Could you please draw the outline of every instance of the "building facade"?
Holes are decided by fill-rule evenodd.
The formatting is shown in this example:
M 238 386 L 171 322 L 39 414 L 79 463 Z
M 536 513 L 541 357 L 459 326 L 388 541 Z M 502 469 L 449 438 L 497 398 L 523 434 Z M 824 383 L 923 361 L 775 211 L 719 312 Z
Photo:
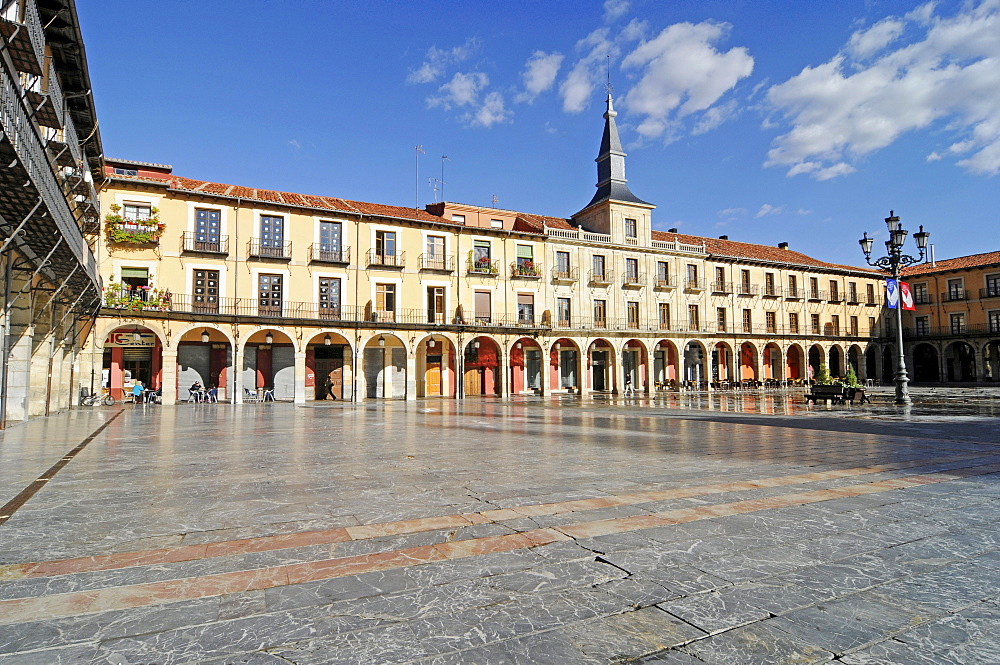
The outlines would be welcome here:
M 850 364 L 861 377 L 881 369 L 872 341 L 881 332 L 882 292 L 880 275 L 870 270 L 825 263 L 789 249 L 653 230 L 653 206 L 632 194 L 624 177 L 625 163 L 609 97 L 599 158 L 597 191 L 588 205 L 568 219 L 444 202 L 417 209 L 211 183 L 175 176 L 170 166 L 108 160 L 103 191 L 104 225 L 96 237 L 105 303 L 81 364 L 80 381 L 121 394 L 136 381 L 161 390 L 166 404 L 186 397 L 193 382 L 218 388 L 219 397 L 238 403 L 267 392 L 285 400 L 463 397 L 491 395 L 617 392 L 628 382 L 639 392 L 687 388 L 719 389 L 742 382 L 799 382 L 824 363 L 834 375 L 844 375 Z
M 99 227 L 99 203 L 94 181 L 103 177 L 100 162 L 102 154 L 85 53 L 73 0 L 1 0 L 0 5 L 0 249 L 0 277 L 3 283 L 3 326 L 0 375 L 0 425 L 68 407 L 71 402 L 71 387 L 80 384 L 74 373 L 76 354 L 93 325 L 101 300 L 101 283 L 95 258 L 85 236 Z
M 916 383 L 973 383 L 992 382 L 1000 379 L 998 363 L 1000 356 L 1000 251 L 930 262 L 908 268 L 904 274 L 914 294 L 915 311 L 904 313 L 904 342 L 908 368 L 912 368 L 911 379 Z

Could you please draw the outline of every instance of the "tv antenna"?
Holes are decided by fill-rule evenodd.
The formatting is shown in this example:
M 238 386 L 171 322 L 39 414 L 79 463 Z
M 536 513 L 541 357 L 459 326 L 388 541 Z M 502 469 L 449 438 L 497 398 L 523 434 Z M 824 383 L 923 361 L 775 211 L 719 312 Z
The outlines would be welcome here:
M 443 187 L 445 183 L 441 180 L 434 177 L 429 177 L 428 181 L 432 188 L 434 193 L 434 201 L 437 202 L 438 200 L 438 193 L 441 192 L 443 202 Z
M 449 160 L 449 157 L 446 155 L 442 155 L 441 160 L 441 176 L 440 180 L 441 190 L 441 200 L 444 201 L 444 186 L 446 183 L 444 179 L 444 164 L 445 160 Z
M 492 194 L 491 199 L 492 207 L 496 208 L 499 203 L 499 199 L 497 195 L 496 194 Z
M 419 209 L 419 154 L 426 154 L 421 145 L 414 146 L 415 152 L 415 208 Z

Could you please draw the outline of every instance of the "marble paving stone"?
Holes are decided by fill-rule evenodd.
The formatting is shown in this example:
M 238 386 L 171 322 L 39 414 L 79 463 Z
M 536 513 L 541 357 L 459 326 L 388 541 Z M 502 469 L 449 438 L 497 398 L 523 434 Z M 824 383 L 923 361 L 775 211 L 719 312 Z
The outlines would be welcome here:
M 208 660 L 199 661 L 199 665 L 289 665 L 289 661 L 272 654 L 257 651 L 254 652 L 236 655 L 231 655 Z
M 703 665 L 705 661 L 698 659 L 691 655 L 683 651 L 673 649 L 666 651 L 657 653 L 628 661 L 629 665 Z
M 958 660 L 956 656 L 937 652 L 930 652 L 893 640 L 886 640 L 843 656 L 840 661 L 847 665 L 970 665 L 967 660 Z
M 738 596 L 733 594 L 731 589 L 725 589 L 720 591 L 695 595 L 659 604 L 657 607 L 708 633 L 714 633 L 731 629 L 735 627 L 763 619 L 768 617 L 769 613 L 748 603 Z
M 808 642 L 801 642 L 789 635 L 772 627 L 770 621 L 755 623 L 693 642 L 683 647 L 682 651 L 690 653 L 702 661 L 711 665 L 801 665 L 829 662 L 833 657 L 832 653 Z
M 4 655 L 0 655 L 0 665 L 93 665 L 101 662 L 95 654 L 97 645 L 89 644 L 77 644 L 58 648 Z M 131 665 L 119 659 L 105 660 L 109 665 Z

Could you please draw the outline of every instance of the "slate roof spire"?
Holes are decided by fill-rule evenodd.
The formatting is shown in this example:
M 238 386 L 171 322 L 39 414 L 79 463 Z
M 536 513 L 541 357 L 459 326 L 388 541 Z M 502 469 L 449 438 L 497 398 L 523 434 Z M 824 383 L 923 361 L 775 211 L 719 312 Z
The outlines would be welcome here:
M 604 115 L 605 123 L 599 155 L 596 160 L 598 167 L 598 173 L 597 192 L 587 207 L 606 200 L 613 200 L 646 205 L 651 205 L 635 196 L 629 189 L 625 175 L 625 154 L 622 148 L 615 120 L 617 113 L 613 107 L 613 99 L 609 91 L 607 99 L 607 109 Z

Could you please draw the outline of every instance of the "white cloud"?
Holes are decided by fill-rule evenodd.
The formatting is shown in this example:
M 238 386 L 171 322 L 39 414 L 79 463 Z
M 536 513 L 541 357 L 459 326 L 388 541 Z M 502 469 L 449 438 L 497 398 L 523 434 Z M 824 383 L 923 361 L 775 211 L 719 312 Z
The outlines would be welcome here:
M 499 92 L 494 91 L 487 94 L 484 99 L 478 110 L 467 119 L 470 125 L 488 128 L 496 124 L 504 123 L 510 120 L 512 113 L 505 108 L 503 99 Z
M 407 82 L 416 84 L 433 82 L 443 75 L 448 66 L 466 60 L 479 46 L 478 40 L 469 37 L 464 44 L 450 49 L 439 49 L 433 46 L 428 49 L 424 61 L 419 68 L 411 71 L 407 78 Z
M 752 72 L 754 61 L 745 48 L 737 47 L 721 53 L 714 46 L 728 31 L 729 25 L 711 22 L 697 24 L 681 23 L 667 27 L 651 40 L 644 41 L 623 60 L 622 67 L 638 69 L 643 74 L 625 97 L 624 102 L 629 110 L 644 116 L 637 128 L 643 138 L 664 137 L 675 122 L 693 115 L 698 131 L 707 131 L 734 114 L 737 107 L 720 108 L 705 115 L 723 95 Z
M 783 206 L 773 206 L 769 204 L 763 204 L 759 210 L 754 216 L 755 220 L 761 218 L 765 216 L 781 214 L 783 210 Z
M 629 0 L 605 0 L 603 5 L 605 22 L 611 22 L 616 20 L 628 12 L 630 8 L 630 4 Z
M 746 208 L 736 207 L 738 208 L 730 208 L 719 210 L 717 214 L 720 218 L 733 219 L 740 217 L 746 216 L 748 212 Z
M 937 16 L 929 3 L 900 19 L 891 17 L 852 38 L 843 51 L 826 63 L 809 68 L 769 90 L 767 97 L 774 109 L 792 128 L 774 140 L 765 165 L 786 167 L 788 176 L 805 173 L 821 181 L 854 172 L 856 161 L 893 143 L 905 133 L 928 129 L 938 123 L 957 136 L 947 153 L 968 155 L 956 164 L 975 174 L 1000 175 L 1000 0 L 984 0 L 948 17 Z M 874 35 L 878 32 L 898 46 L 892 50 L 878 51 L 879 56 L 871 63 L 861 63 L 855 58 L 874 53 Z
M 887 18 L 875 24 L 866 30 L 855 32 L 851 37 L 845 49 L 855 58 L 863 59 L 883 49 L 901 36 L 905 26 L 904 22 L 894 18 Z
M 942 159 L 942 155 L 935 151 L 927 155 L 926 160 L 928 162 L 933 162 L 938 161 Z
M 300 142 L 296 139 L 292 139 L 287 141 L 287 144 L 297 151 L 302 149 L 302 146 Z
M 457 72 L 450 81 L 442 85 L 439 90 L 443 95 L 436 97 L 428 97 L 427 102 L 429 107 L 442 107 L 447 110 L 452 108 L 475 104 L 478 100 L 479 94 L 489 83 L 488 77 L 482 72 L 465 73 Z
M 813 210 L 803 209 L 798 209 L 795 214 L 802 215 L 808 215 L 812 214 Z
M 516 96 L 515 101 L 531 103 L 536 96 L 552 88 L 565 56 L 557 52 L 547 53 L 539 50 L 534 53 L 526 63 L 522 76 L 524 83 L 525 91 Z
M 560 85 L 559 91 L 563 101 L 563 110 L 572 113 L 578 113 L 584 110 L 593 98 L 593 94 L 606 64 L 608 55 L 614 57 L 620 51 L 609 39 L 609 29 L 601 28 L 592 32 L 577 43 L 576 49 L 585 53 L 574 65 L 567 76 Z

